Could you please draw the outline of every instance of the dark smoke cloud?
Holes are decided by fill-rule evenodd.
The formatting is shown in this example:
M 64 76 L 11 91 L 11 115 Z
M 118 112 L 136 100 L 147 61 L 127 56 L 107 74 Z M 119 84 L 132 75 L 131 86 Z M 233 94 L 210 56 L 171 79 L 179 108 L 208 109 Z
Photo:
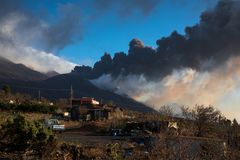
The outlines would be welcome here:
M 81 20 L 80 9 L 78 4 L 75 5 L 70 3 L 58 4 L 58 15 L 52 23 L 48 22 L 47 18 L 51 14 L 46 12 L 42 15 L 42 11 L 31 11 L 23 5 L 29 2 L 26 0 L 1 0 L 0 5 L 0 24 L 5 25 L 8 21 L 10 24 L 14 24 L 14 26 L 8 26 L 13 27 L 12 34 L 14 35 L 9 36 L 5 35 L 4 30 L 0 35 L 0 42 L 9 42 L 16 43 L 15 39 L 19 37 L 32 37 L 32 39 L 24 38 L 23 41 L 29 45 L 29 44 L 33 45 L 36 44 L 44 49 L 48 51 L 55 51 L 64 48 L 65 46 L 78 40 L 81 38 Z M 25 40 L 28 40 L 27 43 Z M 39 1 L 35 2 L 38 3 Z
M 0 5 L 1 6 L 0 9 L 0 18 L 1 20 L 4 16 L 5 18 L 5 15 L 14 12 L 12 11 L 17 12 L 20 10 L 21 10 L 22 6 L 21 5 L 23 4 L 23 0 L 16 0 L 18 1 L 12 0 L 1 0 Z
M 240 2 L 232 0 L 220 0 L 214 9 L 203 12 L 199 23 L 191 27 L 186 27 L 184 36 L 174 31 L 170 36 L 161 38 L 156 42 L 158 46 L 156 49 L 146 46 L 138 39 L 133 39 L 129 44 L 129 49 L 128 54 L 122 53 L 118 53 L 112 58 L 106 53 L 94 66 L 90 78 L 96 78 L 104 74 L 120 75 L 121 74 L 125 75 L 132 74 L 142 74 L 148 78 L 153 79 L 160 79 L 172 73 L 173 69 L 190 68 L 197 70 L 210 70 L 222 64 L 232 57 L 240 55 Z M 80 69 L 76 66 L 76 70 Z
M 51 26 L 45 29 L 44 32 L 45 37 L 47 42 L 47 48 L 51 48 L 53 46 L 58 49 L 62 49 L 63 48 L 67 45 L 75 42 L 81 39 L 83 27 L 82 28 L 81 19 L 82 15 L 80 13 L 80 8 L 78 5 L 70 4 L 66 4 L 64 5 L 60 5 L 59 7 L 60 19 L 55 23 Z
M 36 1 L 37 6 L 35 10 L 30 10 L 25 6 L 31 1 L 27 0 L 1 0 L 0 5 L 0 23 L 5 23 L 5 21 L 11 19 L 18 20 L 16 26 L 14 26 L 14 36 L 7 36 L 1 33 L 0 34 L 0 42 L 8 42 L 15 43 L 16 36 L 20 37 L 24 37 L 34 35 L 32 39 L 24 39 L 24 43 L 32 45 L 38 47 L 47 51 L 57 51 L 63 48 L 69 44 L 79 41 L 83 35 L 83 23 L 86 23 L 85 18 L 87 18 L 89 15 L 85 15 L 81 12 L 84 6 L 89 3 L 90 7 L 94 7 L 98 13 L 100 12 L 104 13 L 104 11 L 108 10 L 113 9 L 122 16 L 127 16 L 132 14 L 133 12 L 138 11 L 145 15 L 149 14 L 156 6 L 161 0 L 124 0 L 120 1 L 116 0 L 94 0 L 87 2 L 78 2 L 74 1 L 66 2 L 62 1 L 56 2 L 50 2 L 57 6 L 57 15 L 54 19 L 51 14 L 51 11 L 49 11 L 47 6 L 44 1 Z M 90 13 L 90 18 L 93 14 L 95 13 Z
M 106 11 L 110 9 L 114 9 L 119 15 L 123 16 L 127 16 L 132 14 L 133 12 L 138 11 L 145 15 L 147 15 L 162 1 L 160 0 L 120 0 L 122 1 L 116 0 L 93 0 L 93 4 L 94 4 L 97 10 L 97 11 L 102 12 Z

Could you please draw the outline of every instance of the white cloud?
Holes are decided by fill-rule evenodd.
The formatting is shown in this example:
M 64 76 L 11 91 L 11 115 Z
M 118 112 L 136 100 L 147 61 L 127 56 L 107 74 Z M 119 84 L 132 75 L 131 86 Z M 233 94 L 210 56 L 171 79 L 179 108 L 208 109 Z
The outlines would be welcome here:
M 30 23 L 28 18 L 24 14 L 16 13 L 12 13 L 5 17 L 0 23 L 0 56 L 8 59 L 16 63 L 21 63 L 35 70 L 42 72 L 46 72 L 54 70 L 60 73 L 65 73 L 69 72 L 74 68 L 75 64 L 55 55 L 51 53 L 47 53 L 47 52 L 36 49 L 33 47 L 36 42 L 41 47 L 41 40 L 43 40 L 41 36 L 42 29 L 47 26 L 43 22 L 38 24 L 41 26 L 32 25 L 34 26 L 27 28 L 21 28 L 22 23 Z
M 1 49 L 0 56 L 1 56 L 10 60 L 16 63 L 20 63 L 24 64 L 30 68 L 42 72 L 46 72 L 51 71 L 53 70 L 58 72 L 59 73 L 67 73 L 71 71 L 71 70 L 77 65 L 61 58 L 50 53 L 47 53 L 43 51 L 40 51 L 30 47 L 21 46 L 15 47 L 11 47 L 4 45 L 0 45 L 0 51 Z

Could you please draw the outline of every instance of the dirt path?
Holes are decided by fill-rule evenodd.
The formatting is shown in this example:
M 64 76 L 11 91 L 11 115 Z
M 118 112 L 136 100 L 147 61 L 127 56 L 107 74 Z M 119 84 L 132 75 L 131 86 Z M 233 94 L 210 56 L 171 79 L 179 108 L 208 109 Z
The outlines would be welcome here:
M 88 135 L 88 133 L 84 132 L 64 132 L 62 133 L 57 135 L 57 138 L 62 141 L 68 142 L 76 144 L 80 144 L 86 146 L 94 146 L 99 144 L 100 145 L 105 145 L 110 143 L 114 141 L 112 138 L 112 136 L 108 136 L 94 135 Z

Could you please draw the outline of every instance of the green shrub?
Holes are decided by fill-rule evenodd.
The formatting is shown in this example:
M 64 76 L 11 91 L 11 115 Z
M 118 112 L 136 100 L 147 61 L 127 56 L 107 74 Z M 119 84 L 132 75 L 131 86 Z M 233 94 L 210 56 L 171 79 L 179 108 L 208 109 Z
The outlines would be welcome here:
M 13 110 L 27 112 L 32 112 L 49 113 L 56 113 L 57 109 L 58 109 L 58 107 L 53 105 L 53 106 L 48 105 L 44 104 L 36 104 L 38 103 L 33 104 L 29 103 L 30 104 L 18 104 L 20 105 L 14 104 L 4 103 L 0 103 L 0 109 L 7 110 Z
M 20 152 L 32 151 L 36 153 L 38 153 L 42 150 L 43 150 L 45 146 L 53 140 L 53 135 L 51 131 L 43 127 L 41 123 L 37 122 L 30 122 L 26 121 L 24 117 L 20 115 L 18 115 L 13 118 L 9 119 L 8 119 L 6 123 L 1 125 L 0 128 L 0 151 L 5 152 L 22 151 Z

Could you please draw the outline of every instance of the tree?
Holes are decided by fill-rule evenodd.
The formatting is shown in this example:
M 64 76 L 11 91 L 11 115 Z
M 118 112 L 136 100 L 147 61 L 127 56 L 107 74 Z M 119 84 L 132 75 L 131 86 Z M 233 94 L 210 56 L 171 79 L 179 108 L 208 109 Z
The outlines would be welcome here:
M 191 108 L 185 106 L 181 106 L 180 108 L 183 119 L 184 118 L 188 120 L 192 120 L 193 118 L 193 114 L 191 113 L 193 113 L 191 109 Z
M 26 121 L 24 117 L 20 115 L 18 115 L 11 119 L 8 119 L 6 123 L 1 125 L 0 136 L 0 151 L 8 152 L 9 153 L 19 151 L 17 152 L 22 152 L 31 151 L 36 153 L 41 154 L 41 151 L 45 149 L 43 148 L 53 140 L 53 136 L 51 130 L 49 130 L 45 128 L 38 122 L 30 122 Z
M 221 115 L 219 111 L 217 110 L 212 106 L 204 107 L 206 106 L 201 105 L 197 105 L 194 109 L 192 114 L 195 122 L 196 128 L 197 126 L 197 131 L 196 135 L 199 136 L 205 136 L 211 133 L 214 133 L 211 131 L 214 131 L 214 128 L 218 122 L 220 115 Z
M 228 140 L 230 147 L 235 148 L 233 149 L 238 149 L 240 146 L 238 141 L 239 137 L 240 127 L 236 119 L 233 119 L 230 130 L 229 131 Z
M 165 117 L 172 117 L 173 115 L 173 108 L 171 106 L 165 105 L 163 106 L 161 106 L 159 110 L 160 115 L 161 115 Z
M 2 91 L 7 95 L 11 93 L 11 89 L 9 85 L 3 85 L 2 87 Z

